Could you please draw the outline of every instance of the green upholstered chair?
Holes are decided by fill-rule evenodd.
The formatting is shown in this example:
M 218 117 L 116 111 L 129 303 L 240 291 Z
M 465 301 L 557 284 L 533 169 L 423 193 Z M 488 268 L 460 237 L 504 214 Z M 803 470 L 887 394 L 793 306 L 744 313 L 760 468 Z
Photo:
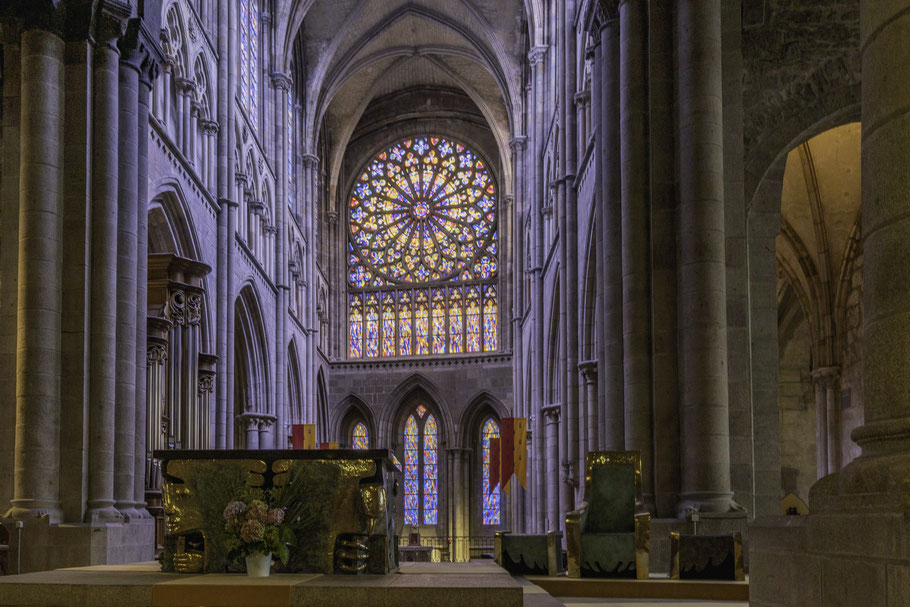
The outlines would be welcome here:
M 588 452 L 586 457 L 585 498 L 579 508 L 567 515 L 566 524 L 569 577 L 613 577 L 647 579 L 649 571 L 650 514 L 636 514 L 636 504 L 640 495 L 641 459 L 638 451 Z

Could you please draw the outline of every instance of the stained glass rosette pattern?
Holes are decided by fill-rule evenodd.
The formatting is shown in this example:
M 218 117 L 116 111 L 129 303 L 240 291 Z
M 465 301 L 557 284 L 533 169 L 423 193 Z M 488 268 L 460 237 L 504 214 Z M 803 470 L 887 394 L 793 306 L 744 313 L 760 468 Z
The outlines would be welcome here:
M 491 489 L 490 485 L 491 477 L 491 439 L 500 437 L 499 425 L 492 419 L 488 419 L 483 426 L 482 435 L 482 479 L 483 525 L 500 525 L 501 486 L 498 484 Z
M 350 295 L 360 294 L 363 298 L 350 303 L 364 308 L 349 318 L 350 357 L 381 357 L 485 352 L 497 350 L 498 308 L 496 285 L 498 271 L 497 198 L 495 185 L 484 161 L 464 145 L 439 137 L 419 137 L 403 140 L 375 156 L 356 179 L 349 202 L 348 282 Z M 371 293 L 382 308 L 371 308 Z

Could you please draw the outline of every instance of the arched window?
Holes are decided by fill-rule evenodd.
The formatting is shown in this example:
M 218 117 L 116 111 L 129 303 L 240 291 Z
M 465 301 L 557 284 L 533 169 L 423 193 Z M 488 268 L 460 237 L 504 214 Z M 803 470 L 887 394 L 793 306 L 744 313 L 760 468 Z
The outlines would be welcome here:
M 438 469 L 437 462 L 438 440 L 438 427 L 435 417 L 422 405 L 418 405 L 415 410 L 407 419 L 404 430 L 405 485 L 404 490 L 404 523 L 410 525 L 435 525 L 438 519 Z
M 418 137 L 401 141 L 375 156 L 364 168 L 354 184 L 348 207 L 349 358 L 382 357 L 490 352 L 498 350 L 498 280 L 497 194 L 494 182 L 485 162 L 465 146 L 439 137 Z
M 351 443 L 353 449 L 369 449 L 369 432 L 366 426 L 363 422 L 357 422 L 352 431 L 352 439 Z
M 256 128 L 258 121 L 258 102 L 259 78 L 258 69 L 259 47 L 259 28 L 260 16 L 258 0 L 240 0 L 240 57 L 241 61 L 240 88 L 241 104 L 247 112 L 250 123 Z
M 499 425 L 494 419 L 490 418 L 482 426 L 481 444 L 482 454 L 482 489 L 483 525 L 498 525 L 501 521 L 500 513 L 501 497 L 501 484 L 497 483 L 494 487 L 491 487 L 491 439 L 500 438 L 500 430 Z

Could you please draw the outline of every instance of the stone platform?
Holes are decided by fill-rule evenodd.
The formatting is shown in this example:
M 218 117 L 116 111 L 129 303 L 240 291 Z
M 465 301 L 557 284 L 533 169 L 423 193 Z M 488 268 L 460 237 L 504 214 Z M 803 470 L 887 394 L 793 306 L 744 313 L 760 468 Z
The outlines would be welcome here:
M 254 605 L 258 607 L 294 607 L 354 605 L 358 607 L 424 606 L 441 607 L 472 605 L 520 607 L 524 604 L 522 585 L 491 561 L 475 561 L 468 563 L 403 563 L 400 572 L 395 574 L 353 576 L 310 574 L 283 574 L 262 578 L 252 578 L 239 574 L 186 574 L 162 573 L 157 562 L 75 568 L 0 577 L 0 606 L 111 607 L 118 606 L 143 607 L 241 607 Z
M 649 580 L 588 578 L 570 578 L 563 576 L 552 577 L 540 576 L 528 576 L 527 580 L 555 597 L 563 597 L 642 600 L 646 599 L 665 600 L 732 601 L 749 601 L 749 582 L 686 580 L 674 580 L 665 575 L 652 574 Z

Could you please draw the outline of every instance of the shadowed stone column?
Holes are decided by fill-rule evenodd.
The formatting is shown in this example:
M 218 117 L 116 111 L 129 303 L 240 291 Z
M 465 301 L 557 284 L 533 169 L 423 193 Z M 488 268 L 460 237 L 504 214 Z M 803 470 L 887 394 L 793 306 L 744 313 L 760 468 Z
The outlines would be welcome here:
M 679 262 L 681 381 L 681 451 L 683 455 L 680 500 L 676 510 L 681 514 L 691 506 L 710 512 L 727 512 L 731 507 L 726 339 L 726 311 L 721 52 L 721 6 L 719 0 L 704 0 L 679 5 L 678 18 L 679 155 L 680 159 Z
M 863 449 L 862 457 L 845 470 L 848 482 L 863 484 L 880 484 L 884 477 L 860 479 L 860 471 L 867 467 L 889 466 L 889 484 L 907 476 L 910 466 L 910 377 L 907 372 L 910 362 L 910 264 L 910 175 L 904 163 L 910 154 L 910 84 L 902 75 L 910 71 L 910 13 L 905 2 L 876 3 L 865 2 L 861 4 L 862 94 L 862 222 L 864 259 L 863 268 L 863 327 L 864 335 L 863 380 L 865 407 L 865 424 L 854 431 L 852 437 Z M 898 456 L 889 463 L 877 456 Z M 885 487 L 869 487 L 877 492 Z
M 104 15 L 98 17 L 93 65 L 93 97 L 92 195 L 91 316 L 89 431 L 89 486 L 86 519 L 118 519 L 122 516 L 114 507 L 114 482 L 115 415 L 117 303 L 118 177 L 119 54 L 114 44 L 122 31 L 122 20 L 129 15 Z
M 545 531 L 544 515 L 549 513 L 547 497 L 550 489 L 545 480 L 544 463 L 547 459 L 543 405 L 544 395 L 544 322 L 543 303 L 544 299 L 542 270 L 544 225 L 541 213 L 543 201 L 543 176 L 542 151 L 543 147 L 545 59 L 548 46 L 533 46 L 528 55 L 533 81 L 532 89 L 535 98 L 533 123 L 532 154 L 532 167 L 531 174 L 535 176 L 530 206 L 533 246 L 531 256 L 531 268 L 527 269 L 531 273 L 532 307 L 532 363 L 533 374 L 532 403 L 530 411 L 534 412 L 534 434 L 538 437 L 536 454 L 539 464 L 535 469 L 535 498 L 539 517 L 535 524 L 538 532 Z
M 837 388 L 840 372 L 839 367 L 821 367 L 812 371 L 812 377 L 815 384 L 816 396 L 816 441 L 817 473 L 819 478 L 839 470 L 838 460 L 839 447 L 838 434 Z
M 601 4 L 604 10 L 601 16 L 599 33 L 600 42 L 595 51 L 595 62 L 600 78 L 595 79 L 595 95 L 599 109 L 596 138 L 601 178 L 600 201 L 598 208 L 598 218 L 601 241 L 603 245 L 599 263 L 603 295 L 600 336 L 603 349 L 602 375 L 603 379 L 603 431 L 600 447 L 605 449 L 622 450 L 625 446 L 623 335 L 622 251 L 621 226 L 622 219 L 621 196 L 620 143 L 619 118 L 620 114 L 619 23 L 615 2 Z
M 59 494 L 60 370 L 61 291 L 59 270 L 61 258 L 62 167 L 64 56 L 64 42 L 55 33 L 32 28 L 21 34 L 20 132 L 22 145 L 19 158 L 18 319 L 16 368 L 16 407 L 14 493 L 8 517 L 19 519 L 48 516 L 51 522 L 59 522 L 62 517 Z
M 648 130 L 648 92 L 647 81 L 648 55 L 647 5 L 643 0 L 624 0 L 619 7 L 620 58 L 619 62 L 620 118 L 622 270 L 622 314 L 625 428 L 625 448 L 640 451 L 642 460 L 642 497 L 645 508 L 654 513 L 651 365 L 650 213 L 650 180 Z
M 289 155 L 287 131 L 288 127 L 288 115 L 287 110 L 292 80 L 288 75 L 276 72 L 272 74 L 272 84 L 276 91 L 276 113 L 278 117 L 278 131 L 276 135 L 276 144 L 278 148 L 276 187 L 277 192 L 275 213 L 276 221 L 276 261 L 275 280 L 278 290 L 276 300 L 276 321 L 278 332 L 276 347 L 276 434 L 275 447 L 280 449 L 288 448 L 289 418 L 287 387 L 288 383 L 288 344 L 287 333 L 289 286 L 287 242 L 288 182 L 288 161 Z
M 133 22 L 127 35 L 120 39 L 121 60 L 119 64 L 118 191 L 117 218 L 117 303 L 116 354 L 115 421 L 114 496 L 117 508 L 124 517 L 131 518 L 139 516 L 134 507 L 133 483 L 135 448 L 136 415 L 137 263 L 138 203 L 138 100 L 140 52 L 132 30 L 137 22 Z
M 584 438 L 585 444 L 585 449 L 583 450 L 582 457 L 584 456 L 584 451 L 593 451 L 597 449 L 597 435 L 598 421 L 597 398 L 597 361 L 584 361 L 578 364 L 579 371 L 581 372 L 584 384 L 584 401 L 585 405 L 583 411 L 585 421 L 583 425 L 585 432 Z M 585 469 L 581 465 L 578 470 L 580 474 Z

